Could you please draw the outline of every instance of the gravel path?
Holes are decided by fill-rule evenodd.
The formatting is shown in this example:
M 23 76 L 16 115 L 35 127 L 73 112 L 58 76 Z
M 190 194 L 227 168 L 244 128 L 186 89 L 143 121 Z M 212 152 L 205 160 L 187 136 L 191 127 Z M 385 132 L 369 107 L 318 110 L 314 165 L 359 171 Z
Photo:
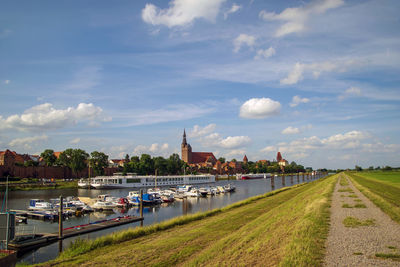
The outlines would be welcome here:
M 383 253 L 400 254 L 400 225 L 392 220 L 359 191 L 344 174 L 341 174 L 339 181 L 336 185 L 332 198 L 331 213 L 331 223 L 326 245 L 327 251 L 324 262 L 324 266 L 400 266 L 400 261 L 395 261 L 391 259 L 379 258 L 375 257 L 375 253 Z M 376 226 L 359 226 L 355 228 L 345 227 L 342 221 L 349 216 L 354 217 L 361 220 L 374 219 Z M 340 179 L 345 179 L 350 184 L 346 186 L 340 185 Z M 366 204 L 366 208 L 355 208 L 353 206 L 359 203 Z M 350 187 L 355 193 L 337 191 L 342 190 Z M 346 203 L 354 208 L 346 208 L 341 206 Z M 357 198 L 348 196 L 357 195 Z M 357 203 L 356 199 L 359 199 Z

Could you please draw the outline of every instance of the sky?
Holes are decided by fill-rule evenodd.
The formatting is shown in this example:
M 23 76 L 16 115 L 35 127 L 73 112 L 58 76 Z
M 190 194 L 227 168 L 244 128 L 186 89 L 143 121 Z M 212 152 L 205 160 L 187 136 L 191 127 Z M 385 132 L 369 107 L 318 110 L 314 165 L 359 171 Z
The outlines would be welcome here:
M 187 131 L 187 139 L 194 151 L 211 151 L 218 157 L 241 160 L 246 153 L 250 161 L 275 158 L 278 150 L 286 160 L 314 168 L 347 168 L 377 166 L 400 166 L 400 0 L 351 0 L 271 1 L 264 0 L 232 1 L 228 0 L 110 1 L 103 0 L 73 1 L 20 1 L 4 0 L 0 10 L 0 150 L 10 149 L 19 153 L 39 154 L 47 148 L 60 151 L 70 148 L 81 148 L 88 152 L 101 151 L 113 158 L 146 154 L 165 157 L 180 152 L 183 130 Z

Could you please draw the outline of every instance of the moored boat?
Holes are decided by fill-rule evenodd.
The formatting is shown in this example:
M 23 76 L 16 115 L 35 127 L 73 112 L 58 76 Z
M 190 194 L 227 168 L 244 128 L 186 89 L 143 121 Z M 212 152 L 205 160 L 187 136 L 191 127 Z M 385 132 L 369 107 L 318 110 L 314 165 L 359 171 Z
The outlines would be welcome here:
M 39 210 L 37 211 L 49 210 L 53 210 L 54 208 L 54 206 L 49 202 L 47 202 L 42 199 L 31 199 L 29 205 L 28 210 L 32 210 L 34 211 Z

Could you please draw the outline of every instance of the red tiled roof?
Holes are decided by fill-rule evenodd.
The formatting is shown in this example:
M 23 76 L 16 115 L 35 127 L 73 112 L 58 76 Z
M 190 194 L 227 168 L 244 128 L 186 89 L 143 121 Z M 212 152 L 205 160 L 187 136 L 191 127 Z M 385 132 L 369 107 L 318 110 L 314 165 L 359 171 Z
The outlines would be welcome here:
M 214 158 L 216 161 L 216 159 L 212 152 L 192 152 L 192 162 L 190 163 L 201 163 L 206 162 L 209 158 L 210 157 Z

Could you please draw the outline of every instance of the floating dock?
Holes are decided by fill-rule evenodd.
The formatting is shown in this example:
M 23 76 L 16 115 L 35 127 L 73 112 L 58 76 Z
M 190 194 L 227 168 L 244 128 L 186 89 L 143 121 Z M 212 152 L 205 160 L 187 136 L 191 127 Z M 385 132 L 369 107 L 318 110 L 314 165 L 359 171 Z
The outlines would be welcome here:
M 142 217 L 130 216 L 125 216 L 123 217 L 117 217 L 117 218 L 100 221 L 95 222 L 88 224 L 82 225 L 66 228 L 63 229 L 63 235 L 62 239 L 63 239 L 79 235 L 88 233 L 105 229 L 122 225 L 134 222 L 142 221 L 143 219 Z
M 63 236 L 59 238 L 58 233 L 35 234 L 21 235 L 17 235 L 14 240 L 9 242 L 9 247 L 18 250 L 27 250 L 47 245 L 59 240 L 63 240 L 64 239 L 105 229 L 143 220 L 143 217 L 129 216 L 125 216 L 106 220 L 98 221 L 92 223 L 70 227 L 63 229 Z

